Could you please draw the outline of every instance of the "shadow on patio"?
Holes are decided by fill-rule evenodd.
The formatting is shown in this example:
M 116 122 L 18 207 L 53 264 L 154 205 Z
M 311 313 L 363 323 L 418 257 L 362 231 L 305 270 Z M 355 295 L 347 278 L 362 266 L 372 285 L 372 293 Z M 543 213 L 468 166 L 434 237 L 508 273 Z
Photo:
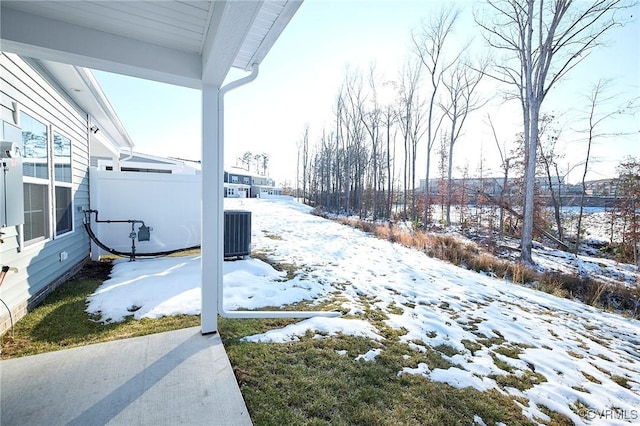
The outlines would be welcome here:
M 168 425 L 183 424 L 250 425 L 251 421 L 221 340 L 218 334 L 202 336 L 197 327 L 87 346 L 0 362 L 0 378 L 1 400 L 0 425 L 53 425 L 60 424 L 83 425 L 122 424 L 133 425 Z

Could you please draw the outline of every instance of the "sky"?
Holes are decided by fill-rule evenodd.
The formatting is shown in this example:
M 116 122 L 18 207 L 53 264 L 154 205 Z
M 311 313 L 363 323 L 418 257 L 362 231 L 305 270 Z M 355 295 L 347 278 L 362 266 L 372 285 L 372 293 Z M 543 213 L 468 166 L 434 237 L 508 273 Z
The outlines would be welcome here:
M 258 77 L 254 82 L 228 93 L 225 99 L 225 163 L 233 166 L 245 151 L 269 154 L 270 174 L 280 185 L 294 183 L 296 174 L 297 148 L 305 127 L 309 125 L 311 146 L 319 139 L 324 129 L 332 126 L 333 105 L 348 69 L 367 73 L 372 64 L 385 81 L 397 80 L 399 68 L 411 57 L 411 32 L 418 29 L 423 20 L 440 9 L 442 2 L 417 0 L 395 0 L 341 1 L 305 0 L 261 65 Z M 586 126 L 587 94 L 599 78 L 611 79 L 609 93 L 614 99 L 600 110 L 611 111 L 622 101 L 640 95 L 640 5 L 627 14 L 634 16 L 629 24 L 610 33 L 604 46 L 600 47 L 575 68 L 550 94 L 543 105 L 543 111 L 559 116 L 564 157 L 559 161 L 561 173 L 572 170 L 567 179 L 576 182 L 581 176 L 586 147 L 583 131 Z M 200 91 L 95 71 L 95 75 L 134 142 L 136 151 L 149 154 L 199 160 L 201 156 Z M 504 89 L 485 78 L 480 93 L 489 102 L 485 108 L 471 115 L 455 148 L 456 173 L 466 166 L 472 175 L 478 172 L 480 157 L 485 162 L 483 175 L 500 175 L 498 152 L 486 118 L 488 112 L 497 128 L 498 139 L 504 144 L 513 141 L 521 126 L 521 111 L 518 102 L 503 100 Z M 594 145 L 588 180 L 615 176 L 615 167 L 625 155 L 640 156 L 640 116 L 609 119 L 602 128 L 603 132 L 625 133 L 627 135 L 597 139 Z M 473 53 L 482 53 L 482 39 L 473 19 L 473 10 L 480 2 L 458 1 L 454 4 L 463 12 L 451 39 L 457 47 L 471 40 Z M 426 142 L 419 145 L 418 170 L 425 170 Z M 235 80 L 246 73 L 233 69 L 226 80 Z
M 385 324 L 397 331 L 399 340 L 406 344 L 406 363 L 398 373 L 418 375 L 459 388 L 471 386 L 481 391 L 495 389 L 520 401 L 523 414 L 530 418 L 547 419 L 540 405 L 546 406 L 569 417 L 576 425 L 595 424 L 588 421 L 614 407 L 637 419 L 640 402 L 640 321 L 449 264 L 398 244 L 377 238 L 354 228 L 310 214 L 311 208 L 286 197 L 277 200 L 257 199 L 225 199 L 225 207 L 252 211 L 252 249 L 268 253 L 271 261 L 291 265 L 295 275 L 290 279 L 261 260 L 252 258 L 224 263 L 224 306 L 226 310 L 257 309 L 287 305 L 300 301 L 337 303 L 343 316 L 336 318 L 311 318 L 260 334 L 242 337 L 246 341 L 272 343 L 295 342 L 311 335 L 319 339 L 339 333 L 363 337 L 369 340 L 371 350 L 353 354 L 337 346 L 336 352 L 357 362 L 376 362 L 376 357 L 385 352 L 385 330 L 378 328 L 366 311 L 372 309 L 380 313 L 374 317 L 386 317 Z M 201 260 L 199 256 L 116 261 L 110 276 L 88 299 L 87 310 L 108 323 L 122 321 L 129 316 L 138 319 L 183 314 L 195 315 L 200 312 Z M 572 255 L 536 244 L 533 258 L 542 269 L 574 273 L 578 270 L 600 279 L 625 277 L 628 285 L 637 285 L 638 271 L 631 265 L 618 264 L 608 259 Z M 500 386 L 495 378 L 508 375 L 507 370 L 518 377 L 538 373 L 546 378 L 523 390 Z M 449 368 L 436 368 L 430 359 L 416 360 L 428 347 L 436 350 L 443 345 L 450 347 L 449 355 L 441 355 L 453 365 Z M 504 356 L 500 349 L 521 349 L 516 357 Z M 607 424 L 629 424 L 611 418 L 607 416 Z M 470 350 L 465 340 L 474 343 L 478 349 Z M 578 400 L 588 411 L 579 411 Z

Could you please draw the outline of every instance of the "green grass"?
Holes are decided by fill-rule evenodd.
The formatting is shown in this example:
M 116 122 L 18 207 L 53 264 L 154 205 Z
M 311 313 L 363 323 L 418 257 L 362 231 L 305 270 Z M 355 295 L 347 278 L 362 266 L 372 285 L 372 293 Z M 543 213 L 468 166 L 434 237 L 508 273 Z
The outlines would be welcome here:
M 51 293 L 42 304 L 28 314 L 15 325 L 13 339 L 10 332 L 4 335 L 2 341 L 2 359 L 36 354 L 91 344 L 150 334 L 199 325 L 200 321 L 198 316 L 180 316 L 166 317 L 156 320 L 145 320 L 137 321 L 130 318 L 122 323 L 103 325 L 85 311 L 86 300 L 107 277 L 111 264 L 94 262 L 86 266 L 80 274 Z
M 530 424 L 513 401 L 494 391 L 483 393 L 471 388 L 455 389 L 445 384 L 431 382 L 423 377 L 397 374 L 402 368 L 424 362 L 431 368 L 446 368 L 450 365 L 435 351 L 420 353 L 397 341 L 385 341 L 380 355 L 373 362 L 355 361 L 355 357 L 379 346 L 366 339 L 342 335 L 316 340 L 309 334 L 296 343 L 260 344 L 240 341 L 242 336 L 285 325 L 281 320 L 239 320 L 221 319 L 220 332 L 253 421 L 257 425 L 320 425 L 346 424 L 379 425 L 395 424 L 412 425 L 437 425 L 472 424 L 474 415 L 479 415 L 488 425 L 501 421 L 511 425 Z M 341 355 L 336 351 L 347 351 L 347 355 Z
M 318 339 L 309 333 L 296 343 L 272 344 L 243 342 L 242 337 L 285 326 L 297 320 L 287 319 L 219 319 L 219 331 L 253 422 L 257 425 L 330 425 L 337 424 L 384 425 L 444 425 L 473 424 L 474 415 L 478 415 L 488 424 L 530 425 L 515 400 L 495 391 L 481 392 L 472 388 L 458 389 L 442 383 L 432 382 L 421 376 L 397 374 L 405 367 L 414 368 L 423 362 L 431 369 L 447 369 L 453 365 L 444 358 L 456 352 L 451 347 L 430 348 L 422 342 L 416 342 L 427 348 L 425 352 L 415 350 L 400 341 L 400 335 L 406 331 L 385 329 L 376 309 L 369 305 L 363 316 L 375 323 L 384 338 L 380 343 L 357 337 L 340 335 Z M 108 275 L 109 264 L 90 263 L 81 274 L 54 291 L 42 304 L 17 323 L 14 340 L 5 334 L 2 345 L 2 358 L 10 358 L 189 327 L 199 325 L 199 316 L 179 316 L 137 321 L 129 319 L 121 323 L 104 325 L 85 312 L 86 299 Z M 512 374 L 502 379 L 501 385 L 527 389 L 542 377 L 516 379 Z M 354 360 L 372 348 L 381 348 L 381 354 L 372 362 Z M 289 308 L 319 308 L 303 302 Z M 333 302 L 327 302 L 319 307 L 330 310 Z M 346 350 L 346 356 L 337 352 Z
M 262 261 L 270 265 L 277 271 L 286 273 L 285 277 L 280 280 L 283 281 L 287 281 L 292 280 L 296 276 L 300 269 L 300 268 L 294 265 L 289 263 L 279 262 L 275 261 L 270 257 L 268 252 L 260 250 L 255 250 L 251 252 L 251 257 Z

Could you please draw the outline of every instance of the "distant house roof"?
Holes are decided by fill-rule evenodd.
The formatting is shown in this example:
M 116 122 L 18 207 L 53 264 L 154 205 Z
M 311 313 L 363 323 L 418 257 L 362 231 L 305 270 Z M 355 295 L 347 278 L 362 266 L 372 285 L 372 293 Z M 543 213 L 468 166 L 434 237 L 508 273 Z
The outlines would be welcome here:
M 243 168 L 236 166 L 227 166 L 229 167 L 225 167 L 225 171 L 229 173 L 232 173 L 247 176 L 258 178 L 269 178 L 269 177 L 258 173 L 252 172 Z

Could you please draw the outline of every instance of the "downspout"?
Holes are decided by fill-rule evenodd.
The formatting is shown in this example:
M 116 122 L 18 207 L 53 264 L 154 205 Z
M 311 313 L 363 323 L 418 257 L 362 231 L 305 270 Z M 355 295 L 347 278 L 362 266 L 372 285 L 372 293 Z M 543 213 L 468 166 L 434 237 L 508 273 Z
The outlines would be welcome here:
M 129 152 L 128 156 L 121 159 L 119 157 L 118 161 L 118 165 L 117 169 L 118 172 L 122 171 L 122 164 L 127 161 L 131 159 L 133 156 L 133 148 L 131 145 L 129 148 Z
M 129 152 L 128 156 L 124 158 L 121 160 L 120 161 L 124 162 L 130 160 L 133 156 L 133 147 L 130 146 L 129 148 Z
M 217 299 L 219 315 L 226 318 L 299 318 L 324 317 L 335 317 L 340 316 L 340 312 L 334 311 L 225 311 L 224 306 L 222 271 L 223 267 L 223 260 L 221 256 L 217 261 L 219 268 L 219 279 L 217 285 L 217 291 L 218 295 Z M 223 161 L 224 155 L 224 96 L 230 91 L 251 82 L 256 79 L 259 69 L 258 64 L 253 64 L 250 74 L 237 80 L 231 82 L 219 89 L 218 94 L 218 125 L 219 161 Z M 223 236 L 223 225 L 219 224 L 221 230 L 220 235 Z M 224 237 L 217 243 L 222 245 Z M 223 218 L 224 214 L 219 216 Z

